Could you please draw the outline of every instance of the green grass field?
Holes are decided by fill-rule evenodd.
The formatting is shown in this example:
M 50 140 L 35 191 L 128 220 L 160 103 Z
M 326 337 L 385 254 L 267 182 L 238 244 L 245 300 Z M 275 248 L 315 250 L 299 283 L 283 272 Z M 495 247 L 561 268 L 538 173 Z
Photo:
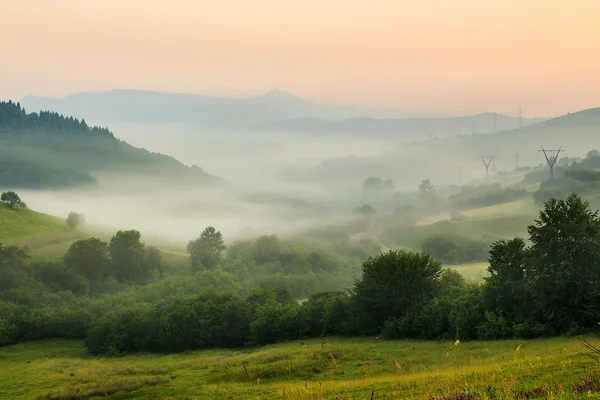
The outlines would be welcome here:
M 583 354 L 581 346 L 573 338 L 554 338 L 549 340 L 474 342 L 447 342 L 388 341 L 373 339 L 349 339 L 329 338 L 323 343 L 318 339 L 274 345 L 256 349 L 199 351 L 171 355 L 141 354 L 115 358 L 87 357 L 81 341 L 54 340 L 15 345 L 0 349 L 0 399 L 82 399 L 105 395 L 112 399 L 332 399 L 397 399 L 404 398 L 427 399 L 431 396 L 453 393 L 457 391 L 471 393 L 479 398 L 495 398 L 512 399 L 517 392 L 543 387 L 549 398 L 577 398 L 570 387 L 591 373 L 597 372 L 598 364 Z
M 2 228 L 0 231 L 0 242 L 7 242 L 24 241 L 33 238 L 48 238 L 61 237 L 70 234 L 71 232 L 64 219 L 36 212 L 28 209 L 12 208 L 0 203 L 0 225 Z
M 11 209 L 0 202 L 0 243 L 7 244 L 25 246 L 29 248 L 32 259 L 40 261 L 55 261 L 64 256 L 73 241 L 93 236 L 109 242 L 114 232 L 101 231 L 93 227 L 71 230 L 64 219 L 27 209 Z M 188 256 L 183 246 L 179 247 L 172 244 L 166 244 L 155 239 L 146 244 L 157 246 L 163 253 L 163 258 L 169 262 L 187 262 Z
M 455 270 L 461 274 L 468 282 L 477 282 L 482 281 L 484 277 L 488 276 L 488 272 L 487 269 L 489 265 L 487 262 L 476 262 L 472 263 L 469 263 L 457 265 L 449 265 L 445 267 L 450 268 Z
M 12 209 L 0 203 L 0 243 L 13 244 L 26 246 L 30 249 L 33 260 L 55 260 L 62 257 L 71 243 L 75 240 L 88 236 L 86 232 L 79 230 L 71 230 L 64 219 L 26 209 Z
M 454 235 L 477 241 L 481 240 L 490 242 L 505 238 L 512 238 L 517 236 L 527 238 L 527 225 L 531 224 L 537 216 L 539 210 L 530 198 L 517 201 L 483 208 L 474 209 L 463 212 L 465 218 L 459 222 L 450 221 L 450 214 L 444 214 L 424 219 L 418 222 L 414 228 L 397 232 L 393 238 L 397 243 L 390 243 L 391 237 L 383 243 L 392 248 L 405 248 L 420 251 L 423 241 L 428 237 L 434 235 Z

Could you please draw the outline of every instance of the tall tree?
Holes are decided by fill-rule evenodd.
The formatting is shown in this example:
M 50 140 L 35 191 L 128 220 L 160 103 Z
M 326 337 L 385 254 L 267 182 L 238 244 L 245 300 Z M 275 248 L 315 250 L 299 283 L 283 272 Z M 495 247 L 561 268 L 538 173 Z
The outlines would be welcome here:
M 258 237 L 254 245 L 254 258 L 257 263 L 262 264 L 274 261 L 278 258 L 281 253 L 281 245 L 278 237 L 274 234 L 270 235 L 263 235 Z
M 97 238 L 94 237 L 78 240 L 72 243 L 63 259 L 65 266 L 88 279 L 92 285 L 99 283 L 111 275 L 111 264 L 109 256 L 109 249 L 107 243 Z
M 84 214 L 75 212 L 69 212 L 68 216 L 66 220 L 68 226 L 72 229 L 74 229 L 81 225 L 85 223 L 85 218 Z
M 187 246 L 187 250 L 190 256 L 194 269 L 200 269 L 203 267 L 210 270 L 214 269 L 220 264 L 222 257 L 222 252 L 226 249 L 221 232 L 216 230 L 213 226 L 208 226 L 201 234 L 198 238 L 189 242 Z
M 110 253 L 116 278 L 121 281 L 135 283 L 143 283 L 147 281 L 149 271 L 146 269 L 145 256 L 145 245 L 141 241 L 141 235 L 139 231 L 135 230 L 130 230 L 126 231 L 118 231 L 112 238 L 109 245 Z
M 24 263 L 29 258 L 29 254 L 26 248 L 24 248 L 14 245 L 4 245 L 0 242 L 0 290 L 8 289 L 16 285 L 19 280 L 24 277 L 25 273 Z
M 526 280 L 527 274 L 527 253 L 524 240 L 519 238 L 508 240 L 501 240 L 493 243 L 489 252 L 489 265 L 488 269 L 489 275 L 485 280 L 485 284 L 483 288 L 483 293 L 486 309 L 507 318 L 512 322 L 520 322 L 532 311 L 529 294 L 529 287 Z
M 545 205 L 534 225 L 529 226 L 528 230 L 532 244 L 530 251 L 530 271 L 532 288 L 535 296 L 545 313 L 545 318 L 555 329 L 558 334 L 576 320 L 581 325 L 594 326 L 600 319 L 600 219 L 597 212 L 590 211 L 589 204 L 573 193 L 565 200 L 550 199 Z
M 431 297 L 437 289 L 437 284 L 442 272 L 442 266 L 440 262 L 434 260 L 427 254 L 421 254 L 405 251 L 391 251 L 371 258 L 364 262 L 362 267 L 363 273 L 362 279 L 356 282 L 354 288 L 355 298 L 362 311 L 368 313 L 377 325 L 381 326 L 387 319 L 403 317 L 411 310 L 412 306 L 421 299 Z

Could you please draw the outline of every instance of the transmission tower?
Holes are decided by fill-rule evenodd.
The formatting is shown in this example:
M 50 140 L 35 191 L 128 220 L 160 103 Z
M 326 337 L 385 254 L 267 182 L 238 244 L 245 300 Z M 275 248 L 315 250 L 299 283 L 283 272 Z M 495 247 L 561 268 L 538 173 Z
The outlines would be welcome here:
M 519 118 L 519 129 L 522 129 L 522 109 L 523 108 L 519 107 L 519 114 L 518 112 Z
M 542 150 L 538 150 L 538 152 L 543 152 L 544 155 L 546 160 L 549 167 L 549 180 L 552 180 L 554 177 L 554 167 L 556 163 L 561 152 L 565 153 L 563 149 L 562 151 L 562 146 L 557 150 L 552 150 L 554 149 L 547 150 L 542 147 Z
M 486 169 L 486 180 L 488 177 L 489 168 L 491 164 L 494 157 L 495 156 L 490 156 L 484 157 L 486 156 L 481 156 L 480 158 L 482 161 Z

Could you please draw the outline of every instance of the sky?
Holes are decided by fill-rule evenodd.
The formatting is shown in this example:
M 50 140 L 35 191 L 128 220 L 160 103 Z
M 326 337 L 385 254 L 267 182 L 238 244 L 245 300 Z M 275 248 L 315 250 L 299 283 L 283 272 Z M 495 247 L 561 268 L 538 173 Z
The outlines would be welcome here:
M 460 114 L 491 111 L 515 115 L 522 106 L 524 117 L 553 116 L 600 105 L 600 1 L 596 0 L 282 0 L 23 0 L 13 1 L 3 0 L 0 9 L 0 98 L 18 100 L 27 95 L 61 97 L 76 92 L 132 88 L 231 97 L 253 97 L 277 88 L 316 102 Z

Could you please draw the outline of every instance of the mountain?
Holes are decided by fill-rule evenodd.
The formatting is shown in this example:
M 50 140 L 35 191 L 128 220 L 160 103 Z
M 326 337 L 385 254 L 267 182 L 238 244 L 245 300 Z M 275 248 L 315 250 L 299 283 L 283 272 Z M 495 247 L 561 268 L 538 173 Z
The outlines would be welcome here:
M 519 127 L 519 119 L 505 115 L 490 113 L 484 113 L 476 115 L 459 117 L 435 118 L 376 119 L 372 118 L 355 118 L 338 121 L 327 120 L 320 118 L 305 118 L 291 119 L 273 122 L 262 125 L 262 128 L 268 130 L 324 133 L 371 134 L 408 135 L 420 135 L 424 138 L 431 137 L 440 137 L 476 133 L 490 133 L 513 129 Z M 543 119 L 522 119 L 523 126 L 527 126 L 541 121 Z
M 20 104 L 30 111 L 49 110 L 70 116 L 82 117 L 88 120 L 108 122 L 113 121 L 125 122 L 164 123 L 178 122 L 190 123 L 196 126 L 214 129 L 247 129 L 253 126 L 279 120 L 307 117 L 330 119 L 342 119 L 369 116 L 390 116 L 390 112 L 368 110 L 352 107 L 342 107 L 322 105 L 301 99 L 289 93 L 277 90 L 273 90 L 262 96 L 243 99 L 224 98 L 175 93 L 167 93 L 139 90 L 114 90 L 106 92 L 92 92 L 78 93 L 59 99 L 30 96 L 24 98 Z
M 64 188 L 97 184 L 94 175 L 98 172 L 110 172 L 123 176 L 130 174 L 152 177 L 155 181 L 163 178 L 168 181 L 214 182 L 218 179 L 205 173 L 197 166 L 189 167 L 171 157 L 132 146 L 118 139 L 106 128 L 88 126 L 86 122 L 72 117 L 65 117 L 57 113 L 45 111 L 27 114 L 20 104 L 10 101 L 0 103 L 0 187 L 25 188 Z
M 563 148 L 560 157 L 583 158 L 591 149 L 600 149 L 598 140 L 600 133 L 600 107 L 572 113 L 526 126 L 521 129 L 511 129 L 489 134 L 460 135 L 427 139 L 423 133 L 420 140 L 410 143 L 401 144 L 398 140 L 389 140 L 390 147 L 376 155 L 339 157 L 326 160 L 314 167 L 307 169 L 297 168 L 288 170 L 282 177 L 289 180 L 319 182 L 326 185 L 343 184 L 350 188 L 359 188 L 361 180 L 371 176 L 378 176 L 384 179 L 392 178 L 397 187 L 416 188 L 422 179 L 430 178 L 434 184 L 449 183 L 464 183 L 471 179 L 481 179 L 485 177 L 485 169 L 480 158 L 493 156 L 492 169 L 511 171 L 517 166 L 546 166 L 546 161 L 541 150 L 543 145 L 546 150 Z

